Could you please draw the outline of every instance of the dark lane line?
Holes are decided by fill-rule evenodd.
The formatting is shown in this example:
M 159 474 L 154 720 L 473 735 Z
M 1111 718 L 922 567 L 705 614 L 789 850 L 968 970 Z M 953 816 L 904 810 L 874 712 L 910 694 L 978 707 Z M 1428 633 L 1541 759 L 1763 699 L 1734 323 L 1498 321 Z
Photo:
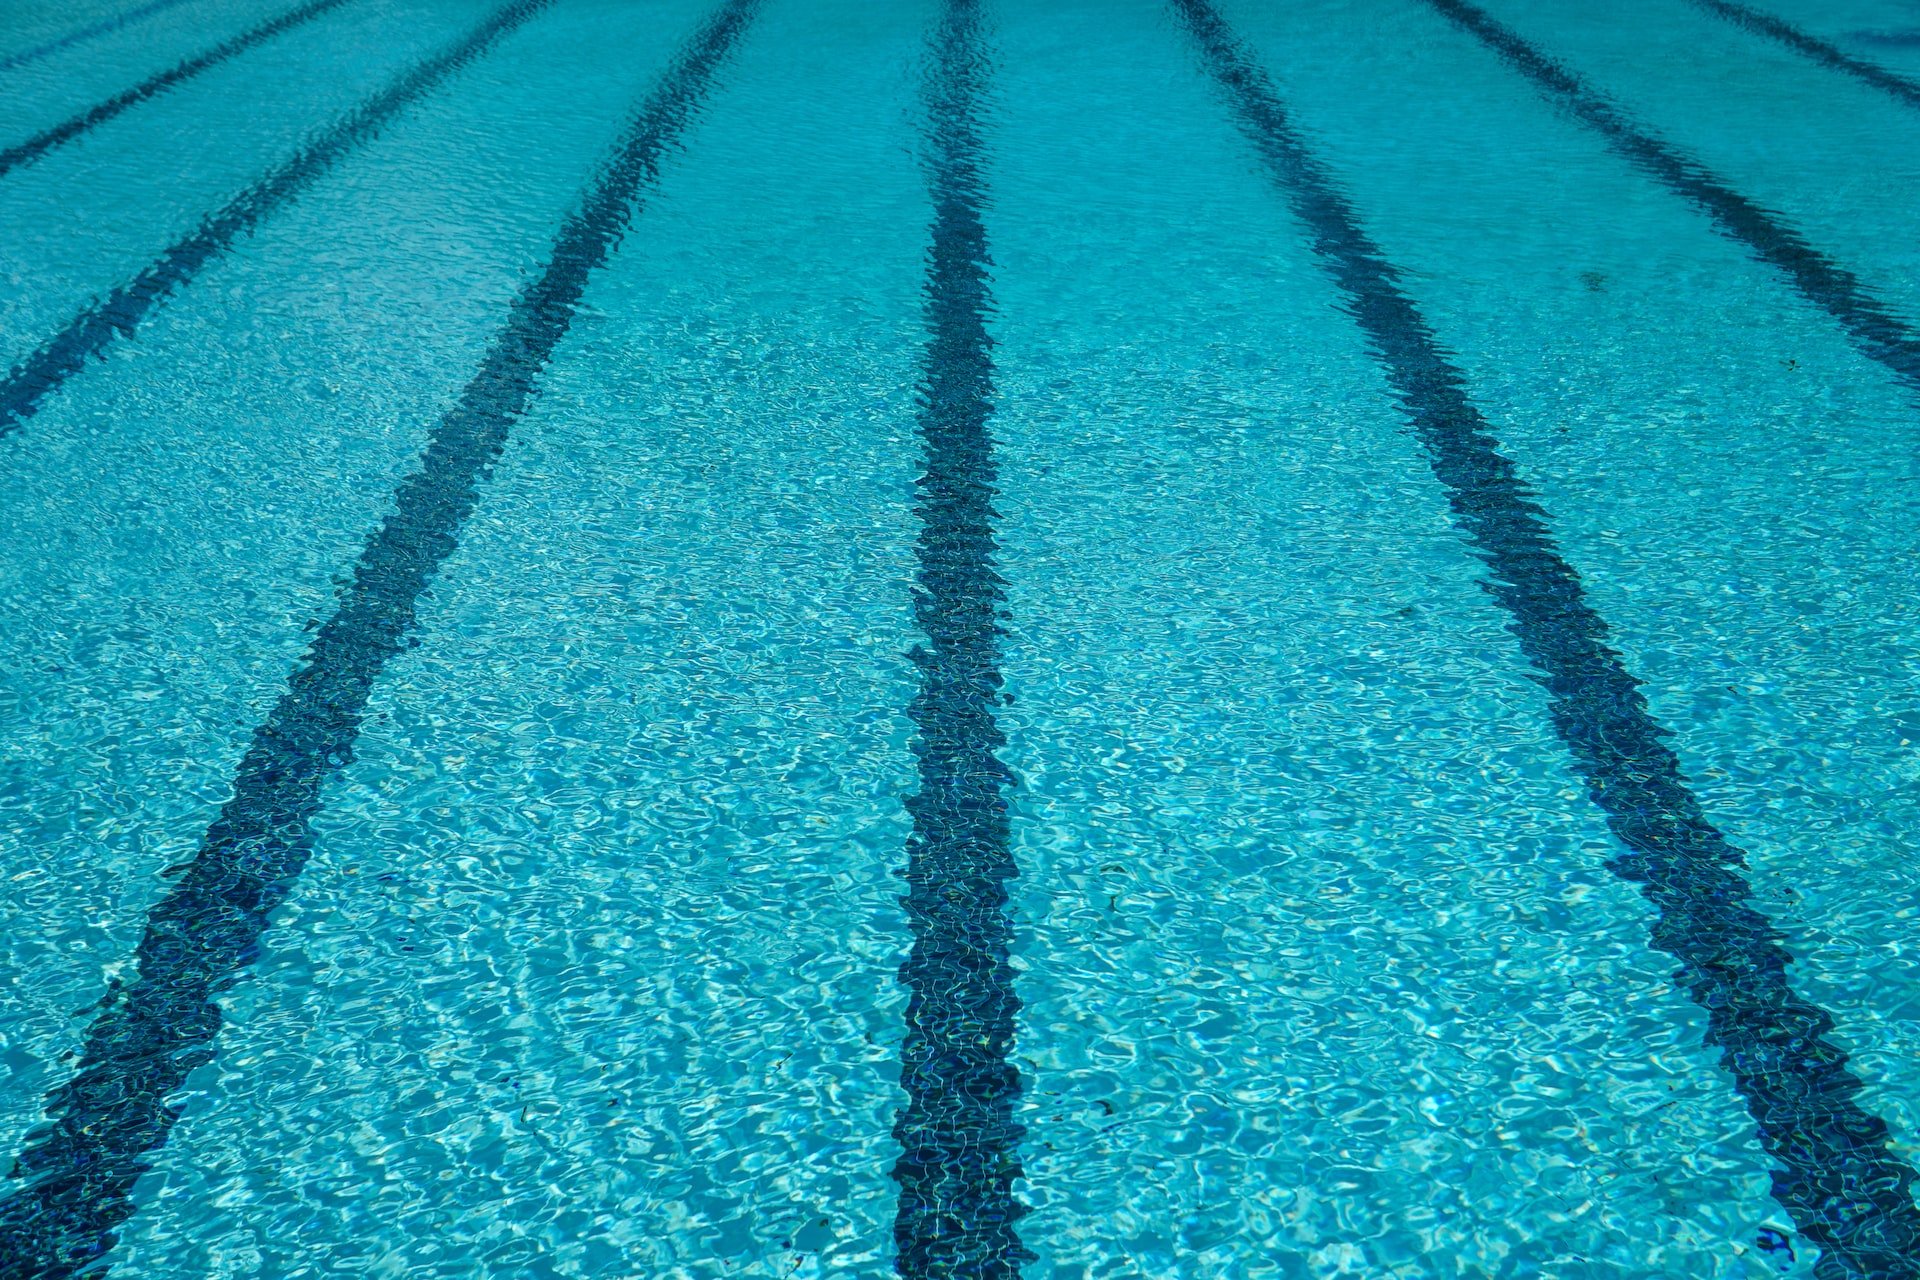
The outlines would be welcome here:
M 397 487 L 393 510 L 365 542 L 347 586 L 240 763 L 229 799 L 176 886 L 153 908 L 137 951 L 138 974 L 111 995 L 90 1029 L 76 1074 L 49 1097 L 53 1122 L 35 1133 L 13 1171 L 29 1185 L 0 1204 L 0 1278 L 41 1280 L 97 1274 L 122 1222 L 134 1211 L 131 1189 L 179 1116 L 166 1102 L 195 1068 L 209 1061 L 223 1016 L 212 998 L 256 959 L 274 907 L 289 895 L 311 852 L 311 828 L 325 785 L 351 761 L 367 700 L 387 661 L 407 645 L 419 599 L 456 545 L 484 477 L 536 395 L 541 374 L 569 329 L 589 277 L 608 259 L 724 60 L 756 11 L 759 0 L 730 0 L 703 23 L 626 127 L 617 150 L 594 177 L 581 206 L 560 228 L 545 268 L 524 287 L 472 379 L 431 433 L 418 469 Z
M 0 59 L 0 73 L 7 72 L 75 45 L 113 32 L 144 19 L 185 3 L 190 0 L 150 0 L 150 2 L 114 16 L 99 21 L 42 44 Z
M 1779 17 L 1730 0 L 1691 0 L 1699 7 L 1738 26 L 1782 44 L 1829 68 L 1851 76 L 1885 92 L 1912 106 L 1920 107 L 1920 82 L 1845 52 L 1835 45 L 1796 28 Z
M 1009 771 L 995 753 L 1006 744 L 994 712 L 1002 696 L 999 619 L 1006 597 L 995 564 L 996 451 L 990 428 L 994 372 L 987 321 L 991 306 L 984 208 L 987 197 L 982 105 L 991 73 L 978 0 L 944 0 L 926 85 L 929 186 L 934 208 L 925 295 L 927 338 L 917 426 L 924 446 L 924 471 L 917 482 L 915 620 L 928 641 L 910 654 L 922 677 L 911 707 L 920 789 L 906 804 L 912 819 L 904 901 L 913 941 L 899 978 L 909 993 L 900 1082 L 908 1097 L 893 1131 L 903 1151 L 892 1172 L 900 1188 L 895 1226 L 896 1271 L 909 1279 L 1019 1280 L 1019 1266 L 1033 1258 L 1014 1230 L 1025 1209 L 1015 1197 L 1024 1129 L 1013 1116 L 1022 1082 L 1009 1058 L 1020 1004 L 1014 990 L 1007 883 L 1018 874 L 1010 850 Z
M 510 0 L 470 34 L 411 69 L 204 220 L 137 275 L 83 309 L 0 380 L 0 438 L 20 428 L 48 396 L 102 353 L 117 337 L 131 336 L 150 314 L 249 231 L 290 202 L 346 154 L 375 137 L 398 113 L 415 103 L 507 34 L 550 5 L 554 0 Z
M 1855 275 L 1810 245 L 1786 220 L 1735 190 L 1698 161 L 1633 123 L 1627 113 L 1524 39 L 1467 0 L 1426 0 L 1433 8 L 1494 51 L 1514 69 L 1600 134 L 1635 166 L 1709 215 L 1725 235 L 1745 245 L 1756 257 L 1782 271 L 1805 299 L 1829 313 L 1846 331 L 1859 350 L 1897 375 L 1911 388 L 1920 392 L 1920 337 Z
M 1509 617 L 1507 624 L 1549 694 L 1552 723 L 1623 851 L 1608 866 L 1639 889 L 1657 911 L 1651 944 L 1681 962 L 1677 982 L 1707 1014 L 1707 1035 L 1758 1125 L 1760 1141 L 1775 1161 L 1773 1193 L 1822 1252 L 1822 1277 L 1910 1277 L 1920 1274 L 1920 1216 L 1911 1197 L 1916 1173 L 1889 1151 L 1887 1126 L 1862 1108 L 1845 1053 L 1825 1038 L 1834 1026 L 1829 1015 L 1792 991 L 1780 931 L 1751 904 L 1743 854 L 1707 818 L 1621 655 L 1608 644 L 1608 626 L 1586 600 L 1580 578 L 1554 543 L 1545 514 L 1466 392 L 1465 379 L 1399 282 L 1401 274 L 1365 232 L 1346 194 L 1296 129 L 1271 82 L 1208 0 L 1171 0 L 1252 144 L 1260 154 L 1367 340 L 1447 495 L 1456 525 L 1491 571 L 1483 586 Z
M 167 90 L 262 43 L 334 10 L 349 0 L 312 0 L 169 68 L 24 141 L 0 151 L 0 177 L 62 145 Z

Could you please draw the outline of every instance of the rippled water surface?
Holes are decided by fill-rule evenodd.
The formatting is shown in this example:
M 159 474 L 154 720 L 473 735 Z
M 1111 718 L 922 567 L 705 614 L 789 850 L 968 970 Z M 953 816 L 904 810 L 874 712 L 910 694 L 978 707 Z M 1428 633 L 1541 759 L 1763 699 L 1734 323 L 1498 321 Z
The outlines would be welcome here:
M 0 1278 L 419 1276 L 981 1280 L 1920 1277 L 1920 606 L 1920 2 L 1904 0 L 905 0 L 6 0 L 0 7 L 0 870 Z

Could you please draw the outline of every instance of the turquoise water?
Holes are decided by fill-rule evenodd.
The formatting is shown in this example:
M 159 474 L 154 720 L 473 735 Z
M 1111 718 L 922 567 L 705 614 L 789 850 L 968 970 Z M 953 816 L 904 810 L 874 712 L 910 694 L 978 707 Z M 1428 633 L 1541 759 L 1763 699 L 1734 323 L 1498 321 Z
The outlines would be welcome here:
M 1693 0 L 1492 0 L 1477 9 L 1859 283 L 1880 309 L 1859 324 L 1435 2 L 991 0 L 348 0 L 298 15 L 285 0 L 12 0 L 1 20 L 0 364 L 0 1018 L 1 1276 L 1101 1277 L 1920 1277 L 1920 973 L 1915 967 L 1920 710 L 1914 558 L 1920 275 L 1914 106 Z M 1920 82 L 1920 7 L 1908 0 L 1766 0 L 1766 13 L 1849 57 Z M 1459 480 L 1459 428 L 1495 441 L 1525 489 Z M 1622 832 L 1642 817 L 1683 867 L 1662 900 Z M 1692 831 L 1686 797 L 1745 862 L 1731 882 Z M 1563 659 L 1594 616 L 1615 659 Z M 64 124 L 149 83 L 129 105 L 50 143 Z

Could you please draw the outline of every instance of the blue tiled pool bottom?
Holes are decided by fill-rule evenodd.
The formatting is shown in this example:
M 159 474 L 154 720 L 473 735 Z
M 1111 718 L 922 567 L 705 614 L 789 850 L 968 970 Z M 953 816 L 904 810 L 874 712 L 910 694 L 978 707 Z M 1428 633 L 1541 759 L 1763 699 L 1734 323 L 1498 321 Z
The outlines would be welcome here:
M 1909 0 L 1251 3 L 934 0 L 887 12 L 838 0 L 185 0 L 33 3 L 0 14 L 0 323 L 6 741 L 0 784 L 0 1133 L 16 1158 L 0 1200 L 0 1276 L 1327 1277 L 1919 1277 L 1920 983 L 1909 970 L 1920 709 L 1909 646 L 1920 278 L 1911 221 L 1920 16 Z

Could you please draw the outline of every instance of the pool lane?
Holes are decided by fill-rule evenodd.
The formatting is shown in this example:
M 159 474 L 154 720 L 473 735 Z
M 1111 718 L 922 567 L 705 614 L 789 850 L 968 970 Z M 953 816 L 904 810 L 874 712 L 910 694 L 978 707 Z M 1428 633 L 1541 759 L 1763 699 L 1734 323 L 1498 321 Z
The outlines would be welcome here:
M 1496 0 L 1478 7 L 1616 102 L 1642 127 L 1692 157 L 1730 187 L 1801 232 L 1810 244 L 1852 272 L 1911 328 L 1920 322 L 1920 246 L 1912 235 L 1906 195 L 1920 178 L 1920 150 L 1910 144 L 1916 124 L 1913 107 L 1815 63 L 1681 0 L 1629 0 L 1603 8 L 1571 0 L 1529 6 Z
M 1355 325 L 1164 11 L 1081 4 L 1041 15 L 1001 14 L 993 222 L 1008 639 L 1007 759 L 1015 770 L 1016 920 L 1029 1215 L 1020 1230 L 1041 1259 L 1028 1275 L 1770 1275 L 1756 1235 L 1783 1224 L 1750 1123 L 1702 1043 L 1705 1020 L 1671 984 L 1672 960 L 1647 949 L 1648 908 L 1603 868 L 1616 849 L 1553 738 L 1544 694 L 1529 676 Z
M 1909 106 L 1920 107 L 1920 82 L 1848 50 L 1835 41 L 1821 38 L 1808 29 L 1794 24 L 1773 11 L 1727 0 L 1693 0 L 1704 10 L 1745 30 L 1767 38 L 1831 71 L 1851 77 L 1880 91 Z
M 0 299 L 0 361 L 12 371 L 89 306 L 109 297 L 203 225 L 203 220 L 300 152 L 302 147 L 407 71 L 480 25 L 499 5 L 467 0 L 432 0 L 418 7 L 348 4 L 143 104 L 0 180 L 0 264 L 21 282 Z
M 1842 3 L 1824 3 L 1820 0 L 1775 0 L 1765 8 L 1815 36 L 1832 42 L 1845 50 L 1871 60 L 1909 78 L 1920 77 L 1920 19 L 1906 0 L 1846 0 Z
M 347 0 L 308 0 L 207 48 L 0 151 L 0 177 L 43 156 L 119 116 L 268 41 L 331 13 Z
M 17 431 L 73 378 L 110 353 L 116 344 L 134 338 L 143 325 L 247 233 L 273 217 L 328 174 L 332 167 L 474 62 L 488 55 L 501 40 L 548 9 L 552 0 L 506 0 L 481 23 L 417 63 L 304 145 L 292 156 L 206 216 L 135 275 L 90 301 L 0 378 L 0 436 Z
M 103 14 L 132 7 L 100 4 L 89 11 L 73 6 L 56 6 L 34 27 L 45 39 L 31 43 L 22 32 L 18 49 L 3 56 L 22 59 L 0 75 L 0 101 L 6 104 L 4 139 L 8 145 L 68 117 L 190 57 L 217 42 L 285 10 L 270 0 L 190 0 L 142 21 L 118 23 Z M 85 36 L 88 17 L 99 18 L 105 27 L 93 36 L 63 44 L 67 36 Z M 31 17 L 24 6 L 10 6 L 7 19 L 26 26 Z
M 1456 525 L 1488 569 L 1487 594 L 1510 616 L 1509 629 L 1551 695 L 1551 721 L 1623 851 L 1607 866 L 1641 890 L 1660 913 L 1650 940 L 1682 965 L 1675 978 L 1708 1015 L 1708 1039 L 1753 1114 L 1761 1141 L 1776 1164 L 1773 1191 L 1836 1274 L 1883 1275 L 1920 1269 L 1920 1212 L 1913 1203 L 1915 1171 L 1889 1147 L 1887 1125 L 1860 1106 L 1861 1083 L 1832 1034 L 1832 1017 L 1794 991 L 1779 931 L 1754 904 L 1745 851 L 1732 844 L 1702 806 L 1665 740 L 1670 732 L 1651 716 L 1638 681 L 1613 646 L 1609 627 L 1587 598 L 1579 572 L 1561 555 L 1550 522 L 1489 421 L 1473 402 L 1465 377 L 1401 284 L 1401 270 L 1380 252 L 1339 181 L 1299 128 L 1265 70 L 1208 0 L 1176 0 L 1175 7 L 1239 120 L 1350 306 L 1446 494 Z
M 11 882 L 3 970 L 12 977 L 3 1034 L 8 1063 L 0 1132 L 14 1151 L 58 1078 L 108 980 L 124 975 L 147 909 L 168 886 L 161 871 L 189 857 L 226 797 L 250 729 L 266 715 L 361 542 L 418 453 L 426 428 L 473 373 L 492 334 L 642 86 L 699 14 L 693 6 L 654 5 L 621 18 L 587 4 L 528 26 L 268 228 L 154 325 L 133 358 L 95 370 L 0 461 L 14 502 L 5 531 L 7 705 L 7 809 L 0 851 Z M 622 38 L 621 59 L 588 54 L 608 31 Z
M 419 646 L 391 664 L 351 764 L 320 819 L 315 858 L 254 976 L 235 993 L 218 1064 L 198 1078 L 126 1247 L 126 1274 L 198 1276 L 222 1262 L 252 1275 L 288 1275 L 317 1257 L 420 1274 L 876 1275 L 891 1267 L 904 992 L 896 977 L 908 945 L 901 895 L 912 757 L 915 406 L 928 200 L 915 149 L 928 10 L 770 4 L 663 179 L 661 194 L 604 272 L 423 609 Z
M 34 1134 L 14 1166 L 23 1186 L 0 1204 L 0 1257 L 21 1274 L 57 1276 L 91 1272 L 133 1210 L 132 1190 L 180 1116 L 169 1100 L 193 1071 L 211 1061 L 222 1018 L 216 999 L 245 975 L 276 910 L 294 891 L 311 852 L 313 823 L 329 783 L 351 759 L 368 698 L 388 660 L 410 645 L 420 599 L 455 546 L 488 472 L 537 394 L 545 369 L 568 332 L 590 279 L 607 261 L 659 178 L 661 166 L 755 14 L 755 0 L 728 0 L 695 29 L 630 116 L 555 237 L 543 265 L 520 286 L 475 372 L 433 427 L 416 468 L 395 488 L 392 509 L 366 540 L 328 615 L 267 718 L 257 727 L 233 780 L 233 793 L 189 861 L 171 870 L 180 880 L 149 912 L 133 974 L 101 1002 L 71 1075 L 50 1097 L 51 1124 Z
M 55 16 L 64 30 L 59 34 L 22 48 L 0 55 L 0 73 L 10 72 L 22 66 L 75 46 L 115 32 L 186 3 L 191 0 L 146 0 L 145 4 L 119 5 L 111 12 L 88 21 L 87 15 L 73 11 L 70 7 Z
M 1913 1151 L 1914 979 L 1904 945 L 1915 819 L 1901 717 L 1912 675 L 1913 605 L 1896 571 L 1913 556 L 1911 398 L 1772 276 L 1538 98 L 1491 57 L 1468 75 L 1470 42 L 1412 5 L 1312 6 L 1284 16 L 1238 12 L 1405 277 L 1520 463 L 1660 719 L 1707 808 L 1749 855 L 1764 912 L 1787 931 L 1796 987 L 1832 1014 L 1868 1088 L 1862 1102 L 1893 1124 L 1896 1151 Z M 1393 90 L 1354 91 L 1386 65 Z M 1407 92 L 1427 108 L 1407 113 Z
M 1015 769 L 1034 769 L 1017 826 L 1032 954 L 1022 957 L 1033 1243 L 1049 1273 L 1295 1274 L 1511 1267 L 1583 1275 L 1774 1273 L 1763 1161 L 1697 1041 L 1698 1022 L 1639 943 L 1645 913 L 1594 868 L 1611 853 L 1541 729 L 1545 716 L 1362 349 L 1303 247 L 1275 234 L 1274 202 L 1160 22 L 1121 28 L 1105 13 L 1007 20 L 1006 187 L 994 216 L 1013 461 L 1005 474 Z M 903 600 L 910 571 L 911 407 L 924 194 L 890 138 L 857 128 L 876 107 L 909 116 L 923 15 L 840 16 L 877 27 L 874 81 L 846 82 L 782 134 L 723 119 L 728 150 L 686 162 L 707 184 L 669 248 L 628 244 L 578 333 L 591 358 L 555 369 L 555 447 L 498 486 L 521 510 L 448 564 L 486 588 L 436 622 L 459 647 L 441 668 L 423 644 L 416 710 L 376 702 L 391 759 L 356 764 L 393 802 L 340 807 L 340 885 L 391 876 L 357 918 L 293 906 L 266 967 L 226 1001 L 248 1039 L 203 1086 L 128 1247 L 132 1274 L 289 1273 L 314 1249 L 451 1272 L 473 1264 L 567 1275 L 637 1265 L 724 1274 L 737 1261 L 794 1273 L 885 1264 L 897 957 L 906 925 L 891 901 L 903 824 L 865 825 L 910 783 Z M 632 515 L 670 513 L 685 544 L 660 547 L 647 591 L 688 656 L 674 672 L 578 672 L 588 640 L 553 636 L 579 603 L 538 534 L 586 487 L 603 506 L 565 541 L 598 571 L 583 632 L 632 584 Z M 456 247 L 433 273 L 377 270 L 327 321 L 419 325 L 447 350 L 484 340 L 486 299 L 445 296 Z M 285 235 L 273 321 L 292 325 L 339 275 L 302 251 L 385 180 L 435 210 L 444 192 L 382 165 L 383 147 Z M 846 31 L 793 27 L 740 104 L 791 115 L 793 64 L 843 54 Z M 670 725 L 693 691 L 726 707 L 743 787 L 716 791 L 711 723 Z M 282 333 L 259 334 L 207 359 L 285 397 Z M 792 415 L 758 469 L 714 452 L 716 432 L 751 427 L 739 405 Z M 805 256 L 755 195 L 808 191 L 829 234 Z M 678 432 L 675 483 L 635 490 L 636 446 Z M 823 507 L 816 451 L 834 439 L 859 492 Z M 633 855 L 699 845 L 713 894 Z M 325 594 L 267 581 L 292 651 L 299 610 L 326 613 Z M 625 270 L 647 328 L 603 351 Z M 184 618 L 162 641 L 133 625 L 111 636 L 104 663 L 185 640 Z M 630 935 L 633 903 L 671 903 L 680 931 L 660 940 Z M 664 1031 L 581 969 L 659 991 Z M 85 460 L 87 418 L 70 409 L 40 456 Z M 631 817 L 572 780 L 602 750 Z M 362 439 L 364 471 L 403 469 L 416 439 Z M 466 882 L 419 889 L 420 847 L 438 844 Z M 318 566 L 366 527 L 326 512 L 334 546 L 278 549 Z M 113 671 L 98 691 L 138 713 L 155 689 Z M 642 1136 L 594 1121 L 640 1096 L 654 1107 Z M 684 414 L 651 413 L 645 441 L 612 414 L 679 395 Z M 287 658 L 256 647 L 246 675 L 269 699 Z M 395 399 L 444 397 L 461 380 L 437 364 Z M 792 705 L 836 726 L 796 758 Z M 824 1021 L 836 1037 L 797 1085 L 787 1071 Z M 601 826 L 649 827 L 611 872 Z M 220 1125 L 252 1108 L 244 1132 L 303 1135 L 260 1152 Z M 1086 48 L 1119 46 L 1102 92 L 1088 91 Z M 610 390 L 605 368 L 638 345 L 650 363 Z M 375 1185 L 393 1230 L 369 1237 L 359 1211 Z M 766 877 L 799 867 L 809 876 L 771 909 Z M 734 274 L 707 297 L 687 281 L 721 258 Z M 1722 273 L 1710 235 L 1685 261 L 1702 278 Z M 82 625 L 83 602 L 44 602 L 54 627 Z M 816 869 L 852 844 L 861 858 L 831 885 Z M 776 263 L 820 310 L 803 328 Z M 1420 290 L 1481 283 L 1443 262 Z M 638 752 L 603 737 L 610 717 L 630 716 Z M 602 486 L 583 485 L 576 456 L 600 450 Z M 598 644 L 644 650 L 625 617 Z M 781 981 L 737 942 L 755 927 Z M 752 382 L 735 403 L 714 391 L 717 373 Z M 823 536 L 863 572 L 819 564 Z M 696 591 L 687 563 L 711 565 L 718 592 Z M 352 1126 L 326 1101 L 360 1089 Z M 1213 338 L 1227 317 L 1266 340 Z M 458 1074 L 478 1051 L 501 1079 Z M 281 478 L 239 482 L 275 503 Z M 788 836 L 821 815 L 824 843 Z M 184 333 L 219 308 L 168 317 Z M 735 958 L 738 989 L 708 979 Z M 379 357 L 407 369 L 414 342 Z

